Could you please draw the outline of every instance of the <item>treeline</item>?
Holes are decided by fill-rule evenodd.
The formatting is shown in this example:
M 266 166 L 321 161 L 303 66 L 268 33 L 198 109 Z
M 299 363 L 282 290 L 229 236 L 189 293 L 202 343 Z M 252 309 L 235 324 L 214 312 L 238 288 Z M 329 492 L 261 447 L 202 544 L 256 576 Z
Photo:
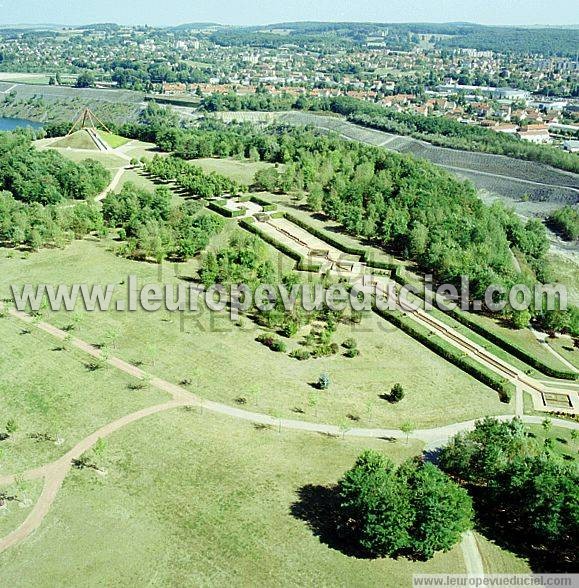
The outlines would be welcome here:
M 119 237 L 125 241 L 119 252 L 125 256 L 140 259 L 153 259 L 160 262 L 167 258 L 186 260 L 196 255 L 206 247 L 211 237 L 222 230 L 224 220 L 216 215 L 204 213 L 200 202 L 187 201 L 177 207 L 171 204 L 172 197 L 169 189 L 165 187 L 157 187 L 153 193 L 140 188 L 131 183 L 126 183 L 118 194 L 110 194 L 103 200 L 102 215 L 107 226 L 119 228 Z
M 469 277 L 471 296 L 482 299 L 489 284 L 503 286 L 506 292 L 522 278 L 514 270 L 510 248 L 514 246 L 522 252 L 540 280 L 546 280 L 544 256 L 549 247 L 544 226 L 536 218 L 524 223 L 512 212 L 497 202 L 490 207 L 482 203 L 471 183 L 457 179 L 429 162 L 355 142 L 346 142 L 334 135 L 324 135 L 299 127 L 278 125 L 263 129 L 251 124 L 226 124 L 211 120 L 190 128 L 176 127 L 173 113 L 151 103 L 143 116 L 148 125 L 127 125 L 120 130 L 121 134 L 153 141 L 182 158 L 219 157 L 250 158 L 282 165 L 256 174 L 256 187 L 272 191 L 306 193 L 310 208 L 338 221 L 349 233 L 414 262 L 426 273 L 432 273 L 438 283 L 451 283 L 460 287 L 461 276 Z M 543 308 L 532 308 L 525 318 L 526 325 L 534 316 L 544 322 L 546 328 L 558 327 L 554 330 L 579 330 L 572 323 L 578 315 L 570 311 L 545 312 Z
M 348 232 L 417 262 L 424 271 L 435 274 L 438 280 L 459 284 L 461 274 L 470 277 L 473 294 L 479 296 L 491 284 L 511 285 L 516 278 L 509 246 L 514 244 L 538 267 L 548 245 L 544 229 L 536 220 L 524 224 L 511 212 L 497 204 L 490 208 L 481 202 L 471 184 L 457 179 L 430 163 L 358 143 L 346 142 L 333 135 L 322 135 L 303 128 L 281 126 L 259 129 L 250 124 L 224 124 L 213 121 L 188 129 L 163 126 L 160 107 L 152 106 L 152 124 L 143 131 L 147 134 L 153 132 L 165 149 L 185 159 L 200 157 L 247 157 L 284 165 L 283 170 L 274 168 L 257 174 L 257 182 L 263 189 L 306 192 L 312 210 L 323 212 L 343 225 Z
M 561 235 L 563 239 L 571 241 L 579 238 L 579 212 L 574 208 L 570 206 L 566 206 L 553 212 L 547 219 L 547 224 L 552 230 Z
M 502 27 L 485 27 L 477 26 L 468 31 L 459 31 L 458 35 L 448 38 L 441 39 L 437 43 L 440 47 L 471 48 L 483 51 L 488 50 L 503 54 L 507 53 L 532 54 L 566 56 L 576 56 L 579 40 L 579 33 L 576 28 L 542 28 Z
M 24 202 L 45 204 L 56 204 L 64 199 L 85 200 L 92 199 L 102 192 L 110 182 L 110 173 L 101 163 L 89 159 L 79 163 L 69 161 L 53 150 L 40 151 L 34 148 L 29 137 L 22 133 L 0 133 L 0 190 L 9 191 L 16 199 Z
M 503 155 L 521 159 L 535 161 L 577 173 L 579 172 L 579 157 L 550 146 L 533 144 L 504 133 L 498 133 L 480 126 L 467 125 L 445 117 L 432 117 L 403 112 L 347 97 L 337 97 L 325 101 L 325 109 L 344 115 L 352 122 L 380 130 L 397 134 L 408 135 L 425 140 L 435 145 L 458 149 Z
M 345 116 L 350 122 L 382 131 L 424 140 L 434 145 L 455 149 L 503 155 L 515 158 L 534 161 L 579 174 L 579 158 L 575 155 L 551 146 L 530 143 L 508 134 L 495 132 L 477 125 L 467 125 L 443 116 L 427 116 L 406 112 L 401 112 L 373 103 L 345 96 L 318 99 L 305 96 L 294 98 L 286 96 L 272 97 L 263 102 L 251 96 L 236 98 L 227 95 L 220 98 L 215 97 L 207 98 L 205 103 L 213 110 L 264 110 L 273 111 L 290 109 L 332 112 Z
M 206 173 L 198 166 L 193 165 L 180 158 L 172 156 L 164 157 L 155 154 L 152 159 L 143 161 L 143 167 L 146 172 L 164 180 L 174 180 L 178 186 L 199 197 L 207 198 L 229 194 L 236 194 L 247 189 L 241 185 L 227 177 L 215 172 Z
M 42 247 L 63 247 L 75 238 L 81 238 L 94 231 L 100 234 L 104 233 L 104 225 L 101 213 L 97 205 L 91 202 L 76 203 L 72 206 L 43 205 L 37 202 L 31 203 L 24 203 L 15 199 L 8 191 L 0 192 L 0 245 L 11 247 L 26 247 L 34 251 Z
M 284 92 L 280 96 L 273 95 L 268 92 L 259 92 L 241 96 L 233 92 L 226 94 L 220 94 L 216 93 L 203 97 L 200 104 L 200 109 L 208 112 L 227 111 L 238 111 L 242 110 L 255 111 L 278 111 L 289 110 L 296 107 L 296 97 Z
M 578 551 L 576 541 L 579 531 L 579 477 L 575 461 L 566 462 L 554 452 L 555 438 L 547 437 L 543 445 L 538 443 L 519 420 L 500 422 L 491 417 L 476 423 L 475 431 L 459 434 L 441 451 L 439 466 L 460 483 L 473 496 L 479 521 L 488 536 L 532 559 L 532 564 L 544 571 L 561 572 L 576 569 Z M 543 428 L 549 434 L 551 424 L 547 420 Z

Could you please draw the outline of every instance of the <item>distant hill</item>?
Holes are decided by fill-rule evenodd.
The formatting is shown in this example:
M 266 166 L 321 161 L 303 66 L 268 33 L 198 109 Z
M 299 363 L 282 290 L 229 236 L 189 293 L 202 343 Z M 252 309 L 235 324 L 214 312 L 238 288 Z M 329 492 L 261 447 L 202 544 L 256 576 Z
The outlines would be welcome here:
M 217 23 L 209 23 L 186 23 L 171 27 L 167 27 L 171 30 L 179 31 L 196 30 L 200 30 L 212 28 L 221 28 L 227 26 Z

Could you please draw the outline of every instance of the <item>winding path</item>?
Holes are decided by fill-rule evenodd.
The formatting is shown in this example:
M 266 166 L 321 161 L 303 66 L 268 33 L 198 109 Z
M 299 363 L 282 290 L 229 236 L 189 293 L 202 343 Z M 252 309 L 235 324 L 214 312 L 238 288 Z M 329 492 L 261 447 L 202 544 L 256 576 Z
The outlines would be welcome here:
M 22 541 L 38 528 L 49 511 L 73 462 L 96 443 L 101 438 L 108 436 L 126 426 L 154 414 L 184 406 L 195 406 L 245 421 L 293 430 L 363 438 L 404 438 L 405 434 L 401 430 L 374 428 L 353 428 L 345 432 L 337 426 L 290 419 L 276 418 L 266 414 L 253 412 L 198 397 L 184 388 L 157 377 L 152 377 L 149 381 L 151 385 L 169 394 L 173 398 L 169 402 L 148 407 L 120 418 L 102 427 L 85 438 L 59 459 L 49 464 L 17 474 L 0 477 L 0 486 L 12 484 L 19 477 L 26 479 L 44 479 L 44 487 L 40 497 L 25 521 L 16 529 L 0 540 L 0 553 Z M 424 442 L 431 448 L 439 447 L 459 432 L 471 430 L 477 421 L 473 420 L 434 428 L 417 430 L 410 437 Z M 105 360 L 109 365 L 139 379 L 148 379 L 150 374 L 116 357 L 103 358 L 102 352 L 92 345 L 78 338 L 73 338 L 70 344 L 93 357 Z M 474 537 L 467 534 L 461 544 L 468 574 L 478 574 L 482 565 Z M 65 339 L 67 333 L 46 322 L 36 322 L 30 315 L 10 308 L 11 315 L 61 340 Z M 579 423 L 552 418 L 553 425 L 571 429 L 579 429 Z M 540 424 L 541 417 L 521 416 L 523 422 Z M 508 420 L 514 417 L 510 414 L 496 417 L 501 420 Z
M 53 504 L 65 478 L 72 466 L 73 462 L 89 449 L 100 439 L 108 436 L 127 425 L 154 414 L 178 407 L 186 405 L 186 402 L 174 400 L 168 403 L 148 407 L 139 411 L 125 416 L 104 426 L 79 442 L 76 446 L 56 461 L 41 467 L 26 472 L 19 477 L 27 480 L 44 479 L 44 485 L 41 495 L 30 513 L 23 523 L 11 533 L 0 539 L 0 553 L 22 541 L 39 527 Z M 0 478 L 0 486 L 14 483 L 17 476 L 13 475 Z

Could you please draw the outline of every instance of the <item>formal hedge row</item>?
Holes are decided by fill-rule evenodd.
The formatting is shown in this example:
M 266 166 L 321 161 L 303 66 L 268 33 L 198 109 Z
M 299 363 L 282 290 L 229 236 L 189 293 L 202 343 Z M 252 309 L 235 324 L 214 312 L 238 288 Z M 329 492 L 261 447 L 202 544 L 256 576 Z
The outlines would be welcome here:
M 390 311 L 374 308 L 377 314 L 427 347 L 443 358 L 452 363 L 457 367 L 498 392 L 501 401 L 507 403 L 512 399 L 515 389 L 514 385 L 494 372 L 463 353 L 457 348 L 434 335 L 426 328 L 416 324 L 410 319 L 399 312 Z
M 554 368 L 544 363 L 525 350 L 495 333 L 488 330 L 483 326 L 479 324 L 471 318 L 465 313 L 457 309 L 446 310 L 450 316 L 476 333 L 508 352 L 515 357 L 544 374 L 551 377 L 568 380 L 578 380 L 578 374 L 566 370 Z
M 271 212 L 277 210 L 277 204 L 270 202 L 256 195 L 252 195 L 250 199 L 253 202 L 261 206 L 264 212 Z
M 320 264 L 312 262 L 282 242 L 260 229 L 255 222 L 248 222 L 250 219 L 242 219 L 240 222 L 240 226 L 258 236 L 263 240 L 277 249 L 284 254 L 293 259 L 297 262 L 297 269 L 303 271 L 318 272 L 321 268 Z
M 579 379 L 577 373 L 567 370 L 554 368 L 546 364 L 534 356 L 524 349 L 509 341 L 498 334 L 491 331 L 471 318 L 467 313 L 457 309 L 443 308 L 441 310 L 474 332 L 491 342 L 518 359 L 545 375 L 556 378 L 568 380 L 575 380 Z M 392 278 L 398 283 L 403 286 L 410 284 L 403 276 L 398 265 L 398 269 L 392 273 Z
M 209 201 L 207 205 L 209 209 L 213 210 L 213 211 L 218 213 L 229 218 L 233 218 L 243 216 L 246 212 L 243 210 L 234 210 L 227 208 L 221 204 L 215 201 Z
M 470 329 L 535 369 L 548 376 L 568 380 L 578 380 L 577 374 L 570 371 L 553 368 L 532 355 L 525 350 L 487 329 L 473 320 L 466 314 L 455 309 L 453 310 L 447 309 L 445 311 L 453 318 Z M 318 228 L 289 212 L 284 212 L 285 218 L 320 239 L 348 254 L 361 256 L 369 267 L 391 271 L 391 276 L 394 281 L 403 286 L 409 285 L 409 281 L 404 278 L 401 266 L 396 264 L 372 259 L 370 251 L 364 247 L 346 244 L 325 231 Z
M 347 254 L 358 256 L 370 267 L 377 269 L 387 270 L 397 274 L 401 268 L 398 264 L 374 259 L 374 254 L 366 247 L 347 244 L 332 235 L 326 231 L 317 227 L 286 211 L 285 218 L 323 241 Z M 394 277 L 395 281 L 399 280 Z

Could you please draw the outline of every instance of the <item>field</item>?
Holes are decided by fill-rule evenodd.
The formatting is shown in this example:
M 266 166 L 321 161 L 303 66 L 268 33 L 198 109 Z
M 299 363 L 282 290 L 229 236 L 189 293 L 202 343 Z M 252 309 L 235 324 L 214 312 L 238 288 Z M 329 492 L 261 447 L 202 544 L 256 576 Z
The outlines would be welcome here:
M 337 423 L 359 420 L 360 425 L 395 427 L 404 419 L 411 420 L 416 426 L 425 427 L 470 419 L 487 414 L 512 413 L 513 407 L 500 403 L 496 393 L 429 351 L 409 337 L 371 314 L 361 325 L 341 325 L 334 339 L 339 343 L 351 336 L 357 338 L 361 354 L 352 360 L 337 356 L 303 362 L 272 352 L 254 340 L 259 332 L 250 320 L 244 319 L 241 327 L 234 325 L 226 314 L 209 313 L 202 306 L 197 313 L 99 312 L 82 314 L 74 334 L 90 343 L 101 344 L 110 332 L 115 334 L 114 354 L 130 362 L 141 361 L 145 369 L 176 383 L 191 378 L 205 397 L 233 404 L 242 397 L 249 405 L 271 414 L 295 418 L 302 410 L 308 420 Z M 162 269 L 154 265 L 125 260 L 106 250 L 113 244 L 79 241 L 62 251 L 44 250 L 25 259 L 2 258 L 5 283 L 62 283 L 117 284 L 117 297 L 124 297 L 124 289 L 120 284 L 131 274 L 137 275 L 141 284 L 155 283 Z M 181 276 L 195 276 L 195 264 L 180 265 L 164 264 L 161 277 L 165 283 L 179 283 Z M 316 394 L 311 385 L 325 371 L 331 374 L 332 391 L 321 395 L 315 410 L 308 406 L 312 395 Z M 380 398 L 398 381 L 407 389 L 407 397 L 396 406 Z M 71 315 L 57 314 L 46 317 L 60 328 L 71 323 Z M 288 269 L 291 262 L 282 256 L 280 263 Z M 298 339 L 289 342 L 290 349 L 296 346 Z
M 558 353 L 578 369 L 579 369 L 579 349 L 575 347 L 572 338 L 568 336 L 561 336 L 554 339 L 552 338 L 547 338 L 547 344 Z
M 135 367 L 127 369 L 96 362 L 89 354 L 9 315 L 0 317 L 0 336 L 8 352 L 0 356 L 0 403 L 3 407 L 0 428 L 11 434 L 0 442 L 0 477 L 55 461 L 98 428 L 144 408 L 160 405 L 169 399 L 156 377 L 186 389 L 201 399 L 199 406 L 173 407 L 121 428 L 100 442 L 94 467 L 73 466 L 40 528 L 24 541 L 0 555 L 0 578 L 9 586 L 72 585 L 81 573 L 85 585 L 305 585 L 370 586 L 407 585 L 414 573 L 465 573 L 465 556 L 459 545 L 427 562 L 354 557 L 329 534 L 325 525 L 334 512 L 331 488 L 364 448 L 376 448 L 397 462 L 423 451 L 422 439 L 438 444 L 449 434 L 437 431 L 408 440 L 396 439 L 404 422 L 416 430 L 438 427 L 491 415 L 514 415 L 515 402 L 501 403 L 496 393 L 373 313 L 364 315 L 360 324 L 340 323 L 332 338 L 341 348 L 337 355 L 302 362 L 288 355 L 301 347 L 310 327 L 303 327 L 293 338 L 283 338 L 287 351 L 276 353 L 255 340 L 264 331 L 248 315 L 232 322 L 227 312 L 214 313 L 202 303 L 198 311 L 85 311 L 79 303 L 74 312 L 42 310 L 39 319 L 71 333 L 71 337 L 104 350 L 113 364 L 118 358 Z M 128 276 L 135 275 L 139 284 L 194 285 L 200 261 L 157 264 L 128 260 L 115 254 L 119 244 L 113 232 L 104 238 L 88 237 L 61 249 L 43 249 L 38 252 L 0 248 L 1 280 L 0 299 L 10 298 L 9 284 L 113 284 L 113 302 L 126 299 Z M 158 182 L 127 165 L 128 158 L 154 155 L 155 145 L 105 136 L 118 153 L 83 152 L 76 144 L 57 150 L 75 162 L 93 156 L 113 172 L 125 167 L 116 190 L 129 181 L 152 191 Z M 23 522 L 41 493 L 41 483 L 20 478 L 1 490 L 19 499 L 0 506 L 0 539 Z M 475 532 L 475 548 L 487 573 L 528 572 L 528 563 Z M 321 216 L 309 216 L 291 195 L 264 194 L 265 198 L 332 235 L 340 244 L 361 245 Z M 250 185 L 257 170 L 269 164 L 202 158 L 195 164 Z M 554 367 L 565 368 L 529 331 L 515 332 L 491 322 L 486 326 L 517 342 Z M 547 432 L 538 424 L 531 431 L 540 446 L 547 436 L 554 439 L 553 450 L 571 460 L 578 452 L 568 430 L 555 428 Z M 271 222 L 315 246 L 336 256 L 344 254 L 283 218 Z M 336 425 L 342 435 L 298 432 L 280 419 Z M 278 277 L 293 270 L 295 261 L 267 246 Z M 236 409 L 269 415 L 275 424 L 260 425 L 234 417 Z M 223 246 L 238 228 L 236 220 L 228 220 L 222 233 L 211 240 L 210 251 Z M 387 436 L 366 439 L 346 434 L 356 428 L 393 428 Z M 386 400 L 392 386 L 402 384 L 406 396 L 395 405 Z M 347 359 L 342 342 L 354 337 L 361 355 Z M 482 345 L 486 342 L 449 318 L 446 322 Z M 320 391 L 315 384 L 322 373 L 330 374 L 330 388 Z M 209 401 L 222 403 L 232 415 L 218 415 Z M 127 373 L 136 367 L 148 374 L 142 382 Z M 384 252 L 372 249 L 378 260 L 396 261 Z M 498 356 L 513 359 L 493 345 L 484 345 Z M 288 238 L 271 228 L 281 242 Z M 397 261 L 410 272 L 413 265 Z
M 14 419 L 18 428 L 15 434 L 0 444 L 2 452 L 2 467 L 0 474 L 19 472 L 56 459 L 65 453 L 81 439 L 99 427 L 119 417 L 149 405 L 168 400 L 168 396 L 154 389 L 130 390 L 131 378 L 111 369 L 91 371 L 87 366 L 92 358 L 73 349 L 61 350 L 62 343 L 33 327 L 28 327 L 14 318 L 0 318 L 0 335 L 10 352 L 0 357 L 0 401 L 2 405 L 2 420 L 0 427 L 2 433 L 8 419 Z
M 3 537 L 22 523 L 28 515 L 39 496 L 42 490 L 42 484 L 39 480 L 29 481 L 21 481 L 5 486 L 0 486 L 0 491 L 7 496 L 15 499 L 6 501 L 3 507 L 0 507 L 0 537 Z M 0 477 L 4 472 L 0 470 Z
M 31 85 L 48 85 L 50 78 L 55 74 L 45 73 L 8 72 L 0 72 L 0 81 L 4 82 L 23 83 Z M 76 81 L 77 75 L 75 74 L 61 74 L 62 82 L 66 84 L 72 84 Z
M 553 451 L 568 460 L 578 460 L 579 446 L 579 440 L 572 440 L 570 430 L 559 427 L 550 427 L 547 432 L 544 427 L 540 425 L 528 425 L 529 433 L 536 441 L 539 446 L 543 446 L 545 439 L 550 438 L 554 439 Z
M 121 430 L 108 439 L 100 465 L 105 474 L 99 475 L 89 470 L 72 470 L 43 526 L 28 541 L 0 556 L 0 575 L 10 587 L 41 585 L 49 577 L 52 585 L 72 585 L 81 573 L 84 585 L 140 585 L 152 582 L 156 586 L 243 585 L 280 585 L 383 586 L 385 577 L 399 585 L 407 585 L 413 572 L 465 572 L 460 546 L 425 563 L 389 559 L 369 560 L 349 557 L 314 534 L 305 520 L 313 505 L 311 500 L 327 486 L 334 484 L 363 448 L 376 447 L 398 461 L 417 452 L 417 444 L 344 440 L 314 435 L 258 430 L 249 424 L 191 411 L 178 410 L 158 415 Z
M 112 148 L 115 149 L 124 145 L 129 142 L 129 139 L 120 136 L 103 130 L 99 130 L 98 133 L 101 138 Z
M 261 162 L 240 161 L 232 159 L 224 159 L 205 158 L 201 159 L 190 160 L 192 163 L 200 167 L 207 172 L 215 172 L 227 176 L 243 185 L 251 185 L 254 180 L 255 173 L 260 170 L 272 166 L 272 164 Z

